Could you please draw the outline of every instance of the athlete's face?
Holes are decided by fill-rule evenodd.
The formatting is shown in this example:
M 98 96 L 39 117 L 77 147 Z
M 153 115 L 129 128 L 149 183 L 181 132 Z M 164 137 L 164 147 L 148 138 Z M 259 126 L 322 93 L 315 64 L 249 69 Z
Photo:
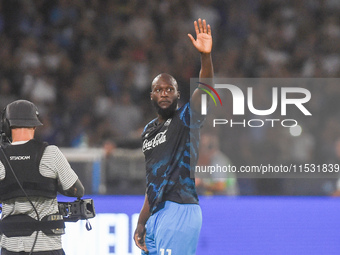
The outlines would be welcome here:
M 157 110 L 158 114 L 164 118 L 168 118 L 172 116 L 177 108 L 177 105 L 180 94 L 178 90 L 177 84 L 175 80 L 172 76 L 165 74 L 161 74 L 155 78 L 152 84 L 152 90 L 150 95 L 152 100 L 153 104 Z

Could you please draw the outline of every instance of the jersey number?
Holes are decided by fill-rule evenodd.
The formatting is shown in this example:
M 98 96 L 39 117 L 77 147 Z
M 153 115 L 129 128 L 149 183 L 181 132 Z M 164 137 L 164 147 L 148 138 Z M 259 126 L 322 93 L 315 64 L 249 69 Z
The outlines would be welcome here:
M 172 250 L 170 249 L 166 249 L 166 250 L 162 248 L 160 249 L 161 255 L 165 255 L 165 250 L 167 253 L 167 255 L 171 255 Z

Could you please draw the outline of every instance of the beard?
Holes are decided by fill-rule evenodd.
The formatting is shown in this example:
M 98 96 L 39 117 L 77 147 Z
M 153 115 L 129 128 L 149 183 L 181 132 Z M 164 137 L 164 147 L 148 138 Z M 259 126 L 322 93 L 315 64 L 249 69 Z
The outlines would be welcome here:
M 167 119 L 171 118 L 174 114 L 177 108 L 178 100 L 178 98 L 175 98 L 171 104 L 166 108 L 161 108 L 158 104 L 158 103 L 153 100 L 152 103 L 155 108 L 156 108 L 157 112 L 162 118 L 166 120 Z

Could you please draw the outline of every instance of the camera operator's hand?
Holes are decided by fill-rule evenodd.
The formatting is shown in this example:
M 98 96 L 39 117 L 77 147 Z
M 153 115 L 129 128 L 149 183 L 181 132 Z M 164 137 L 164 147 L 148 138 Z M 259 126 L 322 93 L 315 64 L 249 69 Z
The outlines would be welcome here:
M 138 225 L 137 223 L 137 227 L 134 234 L 134 240 L 136 245 L 141 249 L 147 253 L 148 253 L 148 251 L 145 242 L 146 230 L 145 225 L 139 223 Z

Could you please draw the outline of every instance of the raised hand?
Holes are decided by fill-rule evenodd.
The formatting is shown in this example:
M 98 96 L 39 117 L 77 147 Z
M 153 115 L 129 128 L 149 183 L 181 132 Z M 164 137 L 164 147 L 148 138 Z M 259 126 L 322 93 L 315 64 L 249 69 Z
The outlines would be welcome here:
M 212 42 L 211 29 L 210 25 L 207 25 L 205 20 L 198 19 L 198 22 L 194 21 L 195 30 L 196 34 L 196 41 L 194 38 L 191 34 L 187 34 L 191 40 L 193 44 L 199 52 L 204 53 L 211 53 L 212 47 Z

